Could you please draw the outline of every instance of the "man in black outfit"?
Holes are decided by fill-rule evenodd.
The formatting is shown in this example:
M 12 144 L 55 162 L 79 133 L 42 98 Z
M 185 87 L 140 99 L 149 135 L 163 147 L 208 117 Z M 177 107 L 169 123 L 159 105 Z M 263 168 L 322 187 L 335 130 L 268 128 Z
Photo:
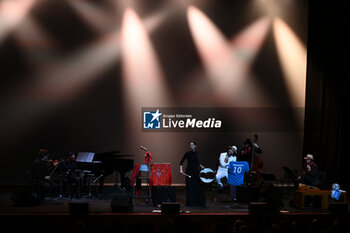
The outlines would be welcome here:
M 49 154 L 47 150 L 45 149 L 40 149 L 38 154 L 38 158 L 34 161 L 33 172 L 34 177 L 34 181 L 38 188 L 38 195 L 39 199 L 43 200 L 44 199 L 46 194 L 52 194 L 55 188 L 56 188 L 56 184 L 51 180 L 50 174 L 50 170 L 51 164 L 49 158 Z
M 254 149 L 254 153 L 256 153 L 261 154 L 262 152 L 261 148 L 260 148 L 255 142 L 253 146 L 252 140 L 248 138 L 243 142 L 244 146 L 238 156 L 238 161 L 247 161 L 249 165 L 250 168 L 252 168 L 252 163 L 254 162 L 254 158 L 252 157 L 253 153 L 253 147 Z
M 314 162 L 314 158 L 312 154 L 307 154 L 307 156 L 303 158 L 306 160 L 305 166 L 303 172 L 299 178 L 299 183 L 316 187 L 320 185 L 320 181 L 318 177 L 318 165 Z
M 75 158 L 75 154 L 73 152 L 69 152 L 66 157 L 64 161 L 62 163 L 62 174 L 61 172 L 62 178 L 63 183 L 64 181 L 70 200 L 72 197 L 72 187 L 74 183 L 76 187 L 76 194 L 79 199 L 80 195 L 80 174 L 77 174 L 75 170 L 76 168 Z
M 259 156 L 256 154 L 261 154 L 262 152 L 261 148 L 254 142 L 254 145 L 252 142 L 250 138 L 248 138 L 243 142 L 244 146 L 241 150 L 237 158 L 237 161 L 244 161 L 248 162 L 250 171 L 245 175 L 245 182 L 249 185 L 255 184 L 257 182 L 261 182 L 262 178 L 262 169 L 263 163 Z M 257 135 L 255 135 L 255 139 L 257 139 Z

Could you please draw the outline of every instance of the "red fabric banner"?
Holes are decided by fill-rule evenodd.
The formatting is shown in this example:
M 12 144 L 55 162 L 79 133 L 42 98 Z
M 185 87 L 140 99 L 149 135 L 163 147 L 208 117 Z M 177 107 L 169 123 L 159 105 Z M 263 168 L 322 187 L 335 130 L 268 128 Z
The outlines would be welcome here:
M 135 178 L 139 176 L 139 172 L 140 164 L 136 164 L 132 172 L 131 178 L 130 181 L 130 186 L 132 187 L 134 186 L 134 182 Z
M 152 156 L 150 152 L 148 150 L 145 154 L 144 159 L 144 163 L 147 164 L 151 163 L 152 159 Z
M 151 165 L 151 169 L 150 184 L 152 186 L 170 186 L 172 183 L 172 172 L 171 165 L 170 163 L 166 163 L 162 164 L 160 163 L 156 163 Z

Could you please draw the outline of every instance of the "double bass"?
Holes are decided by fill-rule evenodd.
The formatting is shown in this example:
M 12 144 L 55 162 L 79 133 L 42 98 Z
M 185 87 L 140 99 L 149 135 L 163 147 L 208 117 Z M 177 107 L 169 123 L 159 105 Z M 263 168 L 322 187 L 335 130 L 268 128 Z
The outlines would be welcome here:
M 263 170 L 262 170 L 264 166 L 264 161 L 263 161 L 261 156 L 254 153 L 255 149 L 257 148 L 261 151 L 260 147 L 257 145 L 257 141 L 258 137 L 256 134 L 254 137 L 254 142 L 253 149 L 254 147 L 253 154 L 253 159 L 252 170 L 256 172 L 257 176 L 257 181 L 261 181 L 262 180 L 262 176 Z
M 260 147 L 259 147 L 257 143 L 258 139 L 258 135 L 256 133 L 254 136 L 253 142 L 255 143 L 252 143 L 251 148 L 252 152 L 250 164 L 250 169 L 246 176 L 247 183 L 250 184 L 262 181 L 262 173 L 263 173 L 262 169 L 264 165 L 264 163 L 261 157 L 261 156 L 255 154 L 255 152 L 260 153 L 262 153 L 262 151 Z

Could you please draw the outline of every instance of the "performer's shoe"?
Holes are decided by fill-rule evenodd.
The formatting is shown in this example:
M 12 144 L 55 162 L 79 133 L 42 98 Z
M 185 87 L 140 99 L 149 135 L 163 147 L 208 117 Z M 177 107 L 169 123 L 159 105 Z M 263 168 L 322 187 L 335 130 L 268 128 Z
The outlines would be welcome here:
M 238 208 L 240 207 L 240 205 L 237 199 L 235 197 L 234 200 L 234 206 Z
M 233 198 L 232 200 L 233 204 L 231 208 L 238 208 L 239 206 L 237 198 Z

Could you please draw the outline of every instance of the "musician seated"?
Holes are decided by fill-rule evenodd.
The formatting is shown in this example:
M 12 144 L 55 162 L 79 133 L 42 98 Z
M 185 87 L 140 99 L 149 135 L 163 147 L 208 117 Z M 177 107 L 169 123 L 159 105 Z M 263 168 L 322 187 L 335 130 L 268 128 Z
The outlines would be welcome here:
M 77 197 L 80 197 L 80 184 L 81 174 L 78 169 L 77 171 L 76 168 L 75 155 L 73 152 L 69 152 L 66 156 L 65 160 L 63 162 L 62 160 L 62 165 L 61 169 L 62 180 L 66 187 L 69 197 L 72 198 L 72 188 L 75 184 Z
M 57 165 L 57 161 L 53 162 L 49 157 L 49 155 L 48 150 L 44 149 L 40 149 L 38 153 L 38 157 L 37 158 L 34 162 L 33 171 L 33 175 L 34 183 L 37 185 L 38 189 L 38 199 L 39 197 L 42 201 L 48 193 L 49 194 L 52 195 L 54 190 L 58 187 L 57 186 L 53 180 L 52 180 L 50 175 L 50 171 L 53 167 L 53 166 Z
M 226 177 L 227 180 L 228 174 L 228 166 L 231 161 L 236 161 L 237 147 L 235 146 L 230 146 L 229 145 L 228 150 L 229 151 L 221 153 L 219 159 L 219 163 L 218 170 L 216 176 L 216 181 L 220 188 L 222 189 L 223 187 L 222 181 L 221 180 Z
M 318 165 L 314 162 L 314 158 L 312 154 L 307 154 L 307 156 L 303 158 L 306 162 L 304 167 L 303 172 L 300 176 L 298 181 L 299 184 L 303 184 L 311 186 L 318 187 L 320 184 L 318 168 Z

